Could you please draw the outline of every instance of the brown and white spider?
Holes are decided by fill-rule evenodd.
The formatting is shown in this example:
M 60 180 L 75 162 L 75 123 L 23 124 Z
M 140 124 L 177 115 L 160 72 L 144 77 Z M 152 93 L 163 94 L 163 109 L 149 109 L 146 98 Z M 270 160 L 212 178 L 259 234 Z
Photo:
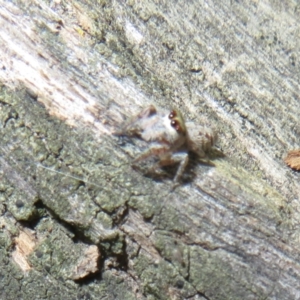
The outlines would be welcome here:
M 158 157 L 159 161 L 154 168 L 180 163 L 173 181 L 177 183 L 181 177 L 188 163 L 189 158 L 188 153 L 190 151 L 195 153 L 201 158 L 206 157 L 206 152 L 215 144 L 216 138 L 216 134 L 212 129 L 194 124 L 193 122 L 185 122 L 179 110 L 168 111 L 164 109 L 158 109 L 151 105 L 142 111 L 129 122 L 125 124 L 122 130 L 115 134 L 120 135 L 132 136 L 136 135 L 150 144 L 149 148 L 138 156 L 133 162 L 134 164 L 154 156 Z

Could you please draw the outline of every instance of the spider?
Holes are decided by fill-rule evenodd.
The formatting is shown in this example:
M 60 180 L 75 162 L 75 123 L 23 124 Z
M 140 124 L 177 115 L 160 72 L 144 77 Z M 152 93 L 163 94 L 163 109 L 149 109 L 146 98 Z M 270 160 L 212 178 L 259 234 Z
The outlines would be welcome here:
M 144 109 L 127 123 L 117 135 L 138 136 L 143 140 L 150 144 L 149 148 L 134 159 L 133 164 L 135 164 L 151 157 L 157 157 L 160 161 L 154 166 L 154 170 L 160 167 L 172 165 L 178 163 L 179 165 L 173 181 L 177 184 L 183 174 L 189 160 L 188 152 L 193 152 L 201 158 L 206 157 L 206 152 L 215 144 L 216 138 L 216 134 L 212 129 L 194 124 L 193 122 L 185 122 L 179 110 L 175 109 L 168 111 L 164 109 L 157 109 L 155 106 L 151 105 Z

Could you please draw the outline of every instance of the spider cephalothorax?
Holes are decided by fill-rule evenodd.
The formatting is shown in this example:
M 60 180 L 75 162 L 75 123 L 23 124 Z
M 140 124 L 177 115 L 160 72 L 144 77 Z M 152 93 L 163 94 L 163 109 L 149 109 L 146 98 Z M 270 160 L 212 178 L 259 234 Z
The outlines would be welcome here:
M 149 143 L 149 148 L 138 156 L 134 161 L 134 163 L 141 161 L 153 156 L 158 157 L 159 161 L 157 165 L 160 167 L 180 163 L 174 179 L 177 183 L 183 173 L 188 162 L 188 152 L 190 151 L 195 153 L 202 158 L 206 156 L 206 152 L 214 145 L 216 139 L 216 135 L 212 129 L 194 124 L 193 122 L 189 122 L 185 123 L 180 111 L 175 109 L 170 111 L 162 109 L 157 109 L 152 105 L 143 110 L 129 122 L 124 127 L 120 133 L 124 135 L 136 135 L 145 141 Z

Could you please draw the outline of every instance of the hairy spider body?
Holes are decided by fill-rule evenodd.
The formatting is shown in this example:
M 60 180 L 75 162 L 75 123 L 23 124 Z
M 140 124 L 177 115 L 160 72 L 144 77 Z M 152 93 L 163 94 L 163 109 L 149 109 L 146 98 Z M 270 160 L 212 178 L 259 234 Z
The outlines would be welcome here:
M 159 167 L 180 163 L 178 169 L 174 178 L 174 182 L 178 182 L 183 173 L 188 162 L 188 152 L 192 151 L 202 158 L 206 156 L 206 152 L 214 145 L 216 137 L 215 133 L 211 129 L 196 125 L 192 122 L 185 123 L 180 111 L 176 110 L 169 111 L 162 109 L 157 109 L 152 105 L 143 110 L 129 122 L 123 128 L 118 134 L 131 136 L 136 135 L 145 141 L 150 143 L 150 147 L 138 156 L 133 162 L 136 163 L 154 156 L 158 157 L 159 161 L 154 167 L 155 169 Z

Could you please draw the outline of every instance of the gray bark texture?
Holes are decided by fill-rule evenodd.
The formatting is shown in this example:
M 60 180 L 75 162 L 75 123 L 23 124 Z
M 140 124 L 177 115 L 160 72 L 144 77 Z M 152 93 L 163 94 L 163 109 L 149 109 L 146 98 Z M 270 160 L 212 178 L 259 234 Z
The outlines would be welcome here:
M 149 0 L 145 1 L 101 0 L 0 1 L 0 299 L 121 299 L 189 299 L 194 300 L 255 299 L 300 299 L 300 235 L 299 174 L 286 166 L 283 160 L 289 150 L 298 148 L 300 131 L 299 62 L 300 40 L 299 5 L 297 1 L 228 1 L 205 0 L 189 1 Z M 167 170 L 163 176 L 148 172 L 152 162 L 143 162 L 138 169 L 132 167 L 132 161 L 148 145 L 137 138 L 116 137 L 113 133 L 122 123 L 150 104 L 164 108 L 179 108 L 186 120 L 215 127 L 219 133 L 217 148 L 210 155 L 211 163 L 204 163 L 192 157 L 180 185 L 172 189 L 173 168 Z

